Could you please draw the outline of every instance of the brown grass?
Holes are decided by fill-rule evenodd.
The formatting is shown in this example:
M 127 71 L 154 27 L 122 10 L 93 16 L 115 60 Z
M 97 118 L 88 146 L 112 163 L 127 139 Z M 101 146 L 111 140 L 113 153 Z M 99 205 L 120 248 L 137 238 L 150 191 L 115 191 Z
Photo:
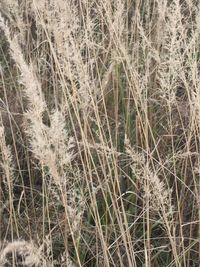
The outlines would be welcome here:
M 0 90 L 0 161 L 1 165 L 0 216 L 0 231 L 2 246 L 0 253 L 0 265 L 5 266 L 31 266 L 128 267 L 160 267 L 195 267 L 199 265 L 200 257 L 200 244 L 199 136 L 200 108 L 199 65 L 200 53 L 199 6 L 198 1 L 186 0 L 149 0 L 145 1 L 99 0 L 68 1 L 62 0 L 6 1 L 2 0 L 0 4 Z

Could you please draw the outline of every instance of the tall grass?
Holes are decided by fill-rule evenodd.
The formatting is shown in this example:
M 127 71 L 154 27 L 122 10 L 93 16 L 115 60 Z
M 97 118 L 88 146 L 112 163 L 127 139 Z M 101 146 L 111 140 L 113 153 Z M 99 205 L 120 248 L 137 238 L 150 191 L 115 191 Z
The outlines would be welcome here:
M 72 1 L 59 0 L 7 1 L 1 0 L 0 5 L 0 90 L 0 151 L 1 155 L 0 226 L 1 243 L 0 258 L 1 266 L 39 266 L 133 267 L 146 266 L 187 267 L 198 266 L 200 261 L 200 180 L 199 175 L 200 93 L 199 70 L 200 49 L 199 2 L 190 0 L 149 0 L 145 1 L 115 0 L 92 0 Z

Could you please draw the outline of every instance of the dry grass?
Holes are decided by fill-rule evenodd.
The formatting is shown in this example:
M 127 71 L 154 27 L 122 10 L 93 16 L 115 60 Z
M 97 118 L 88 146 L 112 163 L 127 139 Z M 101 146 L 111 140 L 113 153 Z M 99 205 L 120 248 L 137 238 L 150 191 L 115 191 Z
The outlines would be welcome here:
M 200 81 L 199 77 L 200 39 L 199 3 L 195 0 L 149 0 L 145 1 L 115 0 L 68 0 L 37 0 L 29 1 L 1 0 L 0 5 L 0 143 L 1 182 L 0 199 L 0 231 L 1 239 L 0 262 L 1 266 L 31 267 L 49 266 L 74 267 L 138 267 L 142 266 L 151 267 L 198 267 L 200 260 L 200 149 L 199 144 L 200 126 Z

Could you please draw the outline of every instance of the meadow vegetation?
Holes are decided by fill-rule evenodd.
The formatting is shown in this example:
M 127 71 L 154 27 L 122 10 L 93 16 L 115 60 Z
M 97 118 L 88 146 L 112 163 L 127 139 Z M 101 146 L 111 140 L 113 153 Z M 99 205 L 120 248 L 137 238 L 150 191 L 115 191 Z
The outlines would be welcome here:
M 200 259 L 200 78 L 200 5 L 198 0 L 0 0 L 0 222 L 0 266 L 7 267 L 199 267 Z

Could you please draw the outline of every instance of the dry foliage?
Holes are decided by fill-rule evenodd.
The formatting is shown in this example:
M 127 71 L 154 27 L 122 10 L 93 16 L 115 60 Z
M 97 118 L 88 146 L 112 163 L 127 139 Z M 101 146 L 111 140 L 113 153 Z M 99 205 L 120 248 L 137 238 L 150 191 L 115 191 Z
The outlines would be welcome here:
M 170 267 L 197 267 L 200 261 L 200 145 L 200 81 L 199 77 L 200 63 L 200 6 L 198 0 L 124 0 L 41 0 L 0 0 L 0 175 L 1 179 L 0 198 L 0 231 L 2 246 L 0 252 L 0 265 L 6 267 L 38 267 L 42 266 L 63 267 L 115 267 L 165 266 Z

